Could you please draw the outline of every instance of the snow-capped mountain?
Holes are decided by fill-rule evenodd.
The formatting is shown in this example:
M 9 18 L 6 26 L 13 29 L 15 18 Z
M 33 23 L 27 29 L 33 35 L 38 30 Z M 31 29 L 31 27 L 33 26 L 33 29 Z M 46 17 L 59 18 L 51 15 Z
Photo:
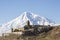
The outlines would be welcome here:
M 33 13 L 27 12 L 22 13 L 19 17 L 18 17 L 15 19 L 14 19 L 11 21 L 5 24 L 2 24 L 2 27 L 0 27 L 0 34 L 5 33 L 10 33 L 11 32 L 11 28 L 19 28 L 24 26 L 25 25 L 27 24 L 25 23 L 29 20 L 31 25 L 54 25 L 54 22 L 51 21 L 47 18 L 37 15 Z

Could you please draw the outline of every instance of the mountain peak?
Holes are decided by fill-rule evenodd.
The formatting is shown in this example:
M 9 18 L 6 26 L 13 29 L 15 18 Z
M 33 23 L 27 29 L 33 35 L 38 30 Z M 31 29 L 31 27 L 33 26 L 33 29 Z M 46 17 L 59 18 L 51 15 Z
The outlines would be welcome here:
M 33 13 L 31 12 L 24 12 L 24 15 L 28 16 L 29 15 L 33 15 Z
M 9 24 L 16 25 L 14 24 L 22 26 L 20 25 L 22 24 L 26 24 L 26 22 L 28 19 L 31 23 L 32 26 L 33 24 L 36 25 L 51 25 L 55 23 L 53 22 L 47 18 L 40 16 L 31 12 L 23 12 L 20 16 L 13 20 L 7 23 L 6 25 Z
M 21 20 L 25 22 L 28 20 L 32 23 L 30 24 L 39 25 L 50 25 L 55 23 L 53 22 L 47 18 L 37 15 L 31 12 L 24 12 L 21 17 Z

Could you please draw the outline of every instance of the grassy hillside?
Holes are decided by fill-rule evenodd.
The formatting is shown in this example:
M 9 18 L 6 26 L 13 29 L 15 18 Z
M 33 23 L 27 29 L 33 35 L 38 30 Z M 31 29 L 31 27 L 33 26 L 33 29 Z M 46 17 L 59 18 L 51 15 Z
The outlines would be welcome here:
M 47 33 L 48 34 L 45 38 L 48 40 L 60 40 L 60 26 L 55 27 L 53 30 L 52 30 Z
M 56 26 L 58 27 L 55 27 L 51 30 L 46 33 L 47 32 L 44 32 L 36 36 L 25 36 L 19 35 L 11 34 L 8 36 L 6 36 L 0 37 L 0 40 L 60 40 L 60 26 Z

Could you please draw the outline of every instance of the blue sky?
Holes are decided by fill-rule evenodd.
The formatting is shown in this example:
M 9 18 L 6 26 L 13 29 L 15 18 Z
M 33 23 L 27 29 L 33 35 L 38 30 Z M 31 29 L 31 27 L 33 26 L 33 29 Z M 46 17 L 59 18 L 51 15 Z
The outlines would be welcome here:
M 49 19 L 54 21 L 59 24 L 60 24 L 60 17 L 59 19 L 60 15 L 60 0 L 0 0 L 0 24 L 2 24 L 12 20 L 13 19 L 19 16 L 24 12 L 27 11 L 27 12 L 30 11 L 36 14 L 49 18 Z

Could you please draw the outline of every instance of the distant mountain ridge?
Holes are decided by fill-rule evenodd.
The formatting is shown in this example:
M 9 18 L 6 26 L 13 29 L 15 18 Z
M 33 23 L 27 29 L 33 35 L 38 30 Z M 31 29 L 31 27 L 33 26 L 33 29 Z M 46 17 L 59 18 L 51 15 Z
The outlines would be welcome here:
M 32 26 L 33 25 L 52 25 L 50 26 L 54 25 L 54 22 L 50 21 L 49 19 L 35 14 L 30 12 L 25 12 L 23 13 L 18 17 L 15 19 L 14 19 L 11 21 L 5 24 L 2 24 L 2 27 L 0 29 L 0 34 L 5 33 L 10 33 L 11 32 L 11 28 L 19 28 L 24 26 L 25 25 L 27 24 L 25 23 L 29 20 Z
M 37 24 L 42 25 L 53 25 L 55 23 L 53 22 L 47 18 L 43 17 L 40 16 L 29 12 L 23 12 L 25 13 L 21 13 L 23 14 L 21 15 L 15 19 L 14 19 L 11 21 L 5 24 L 2 25 L 8 25 L 8 24 L 12 26 L 18 25 L 21 26 L 25 24 L 27 20 L 29 20 L 32 26 L 34 24 L 35 25 L 39 25 Z

